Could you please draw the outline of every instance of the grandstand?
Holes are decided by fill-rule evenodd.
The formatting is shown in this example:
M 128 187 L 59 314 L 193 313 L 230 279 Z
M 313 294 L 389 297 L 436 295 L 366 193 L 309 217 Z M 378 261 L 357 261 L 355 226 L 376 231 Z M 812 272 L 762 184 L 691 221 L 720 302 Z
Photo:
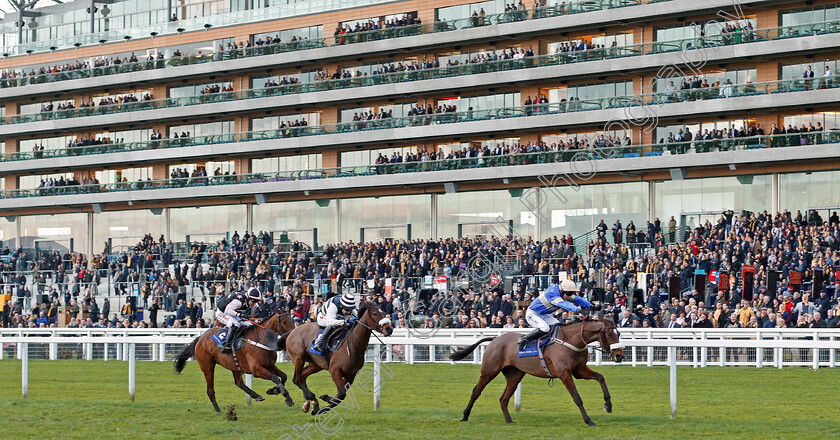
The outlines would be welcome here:
M 415 1 L 289 2 L 95 0 L 62 2 L 14 2 L 0 25 L 3 50 L 0 65 L 0 228 L 4 321 L 5 326 L 206 326 L 218 296 L 254 283 L 270 297 L 263 311 L 284 306 L 306 321 L 319 301 L 345 290 L 369 294 L 406 326 L 519 326 L 523 307 L 542 289 L 565 276 L 580 282 L 588 298 L 609 304 L 623 326 L 728 326 L 734 314 L 740 326 L 837 326 L 836 283 L 839 192 L 835 191 L 837 132 L 839 3 L 756 0 L 745 6 L 726 1 L 644 0 L 501 2 Z

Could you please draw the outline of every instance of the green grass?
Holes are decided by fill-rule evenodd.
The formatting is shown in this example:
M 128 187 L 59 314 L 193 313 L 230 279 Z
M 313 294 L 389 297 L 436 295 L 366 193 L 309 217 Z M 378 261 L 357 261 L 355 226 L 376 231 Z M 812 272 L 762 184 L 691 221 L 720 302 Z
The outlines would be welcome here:
M 313 439 L 329 438 L 378 440 L 412 438 L 453 439 L 612 438 L 616 439 L 701 438 L 767 439 L 784 438 L 837 438 L 840 427 L 840 382 L 837 370 L 728 368 L 679 368 L 679 407 L 677 420 L 669 419 L 668 370 L 663 367 L 595 367 L 606 376 L 614 406 L 613 414 L 604 413 L 601 389 L 595 381 L 576 381 L 587 410 L 599 427 L 588 428 L 561 382 L 549 389 L 547 381 L 529 377 L 523 382 L 523 406 L 521 414 L 512 413 L 515 424 L 505 425 L 498 401 L 504 382 L 502 375 L 489 386 L 478 401 L 469 422 L 458 422 L 478 375 L 478 365 L 391 365 L 393 376 L 384 378 L 381 411 L 372 412 L 372 397 L 355 391 L 359 412 L 340 407 L 327 429 L 343 424 L 334 435 L 324 435 L 311 425 L 309 433 Z M 0 439 L 263 439 L 298 438 L 293 427 L 316 421 L 300 411 L 301 392 L 289 382 L 296 407 L 285 407 L 280 396 L 266 396 L 266 401 L 245 406 L 245 395 L 233 385 L 230 373 L 217 367 L 217 397 L 221 407 L 235 403 L 239 421 L 231 422 L 214 412 L 205 394 L 204 379 L 194 362 L 189 363 L 180 377 L 172 373 L 172 363 L 137 362 L 136 401 L 129 402 L 127 390 L 127 363 L 114 361 L 30 361 L 29 398 L 21 398 L 19 360 L 0 360 L 0 413 L 5 421 L 0 428 Z M 310 386 L 317 395 L 336 390 L 323 372 L 310 379 Z M 263 395 L 270 383 L 255 378 L 254 389 Z M 289 364 L 281 364 L 283 371 L 291 372 Z

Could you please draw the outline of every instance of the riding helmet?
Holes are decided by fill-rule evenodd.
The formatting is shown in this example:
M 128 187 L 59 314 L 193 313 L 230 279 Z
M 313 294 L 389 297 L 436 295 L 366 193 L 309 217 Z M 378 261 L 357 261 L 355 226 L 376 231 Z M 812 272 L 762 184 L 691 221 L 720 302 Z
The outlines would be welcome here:
M 348 293 L 341 296 L 340 303 L 341 307 L 345 309 L 354 309 L 356 306 L 356 300 L 355 295 Z

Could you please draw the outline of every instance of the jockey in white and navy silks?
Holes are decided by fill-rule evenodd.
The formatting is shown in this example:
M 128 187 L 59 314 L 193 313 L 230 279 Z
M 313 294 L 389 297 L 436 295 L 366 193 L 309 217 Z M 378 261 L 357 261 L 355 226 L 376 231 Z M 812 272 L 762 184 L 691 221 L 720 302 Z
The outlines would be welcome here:
M 583 309 L 588 309 L 592 307 L 591 303 L 585 299 L 576 295 L 579 291 L 578 287 L 572 280 L 564 280 L 559 284 L 553 284 L 531 303 L 525 314 L 526 322 L 535 330 L 519 339 L 520 350 L 523 350 L 528 341 L 548 334 L 552 325 L 557 324 L 558 320 L 551 315 L 561 308 L 573 313 L 578 313 Z
M 317 324 L 326 330 L 315 339 L 313 349 L 323 354 L 326 349 L 325 344 L 329 337 L 336 329 L 346 325 L 347 322 L 350 318 L 355 317 L 356 303 L 356 297 L 352 294 L 348 293 L 343 295 L 334 297 L 329 300 L 320 307 L 317 313 Z
M 240 320 L 240 314 L 249 309 L 257 302 L 262 299 L 261 292 L 255 287 L 251 287 L 247 293 L 241 292 L 234 292 L 221 298 L 217 303 L 216 319 L 224 325 L 228 330 L 223 346 L 222 352 L 230 352 L 230 346 L 234 338 L 235 330 L 252 326 L 252 322 Z

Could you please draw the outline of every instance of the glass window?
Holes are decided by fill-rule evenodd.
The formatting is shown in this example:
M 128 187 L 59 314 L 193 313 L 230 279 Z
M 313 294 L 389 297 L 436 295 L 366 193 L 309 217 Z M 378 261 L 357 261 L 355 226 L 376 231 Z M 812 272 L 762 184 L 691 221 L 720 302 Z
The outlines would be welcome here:
M 163 209 L 151 210 L 107 211 L 93 214 L 94 234 L 94 252 L 99 251 L 99 245 L 103 248 L 110 237 L 112 252 L 120 252 L 132 249 L 142 238 L 146 234 L 150 234 L 156 239 L 161 235 L 165 234 L 166 230 L 163 213 Z
M 717 87 L 725 83 L 729 80 L 732 84 L 745 84 L 754 82 L 756 78 L 756 67 L 749 67 L 736 70 L 708 69 L 703 69 L 703 74 L 698 78 L 710 87 Z M 657 80 L 654 84 L 654 92 L 664 92 L 668 90 L 668 86 L 672 83 L 679 90 L 682 86 L 682 78 L 674 76 L 661 78 L 657 77 Z M 686 80 L 691 79 L 687 77 Z
M 806 70 L 810 67 L 814 73 L 814 77 L 827 76 L 832 76 L 840 74 L 840 60 L 836 59 L 827 59 L 823 60 L 814 60 L 806 63 L 784 64 L 781 67 L 781 80 L 804 78 Z
M 450 6 L 436 9 L 436 21 L 448 21 L 471 17 L 474 12 L 479 14 L 482 9 L 487 16 L 504 12 L 505 6 L 504 1 L 492 0 L 461 5 Z
M 72 181 L 74 176 L 74 172 L 68 172 L 64 173 L 59 173 L 36 175 L 19 176 L 19 189 L 31 189 L 48 186 L 56 186 L 60 182 Z
M 188 97 L 205 94 L 225 92 L 233 89 L 233 81 L 211 81 L 181 86 L 170 87 L 168 93 L 169 98 L 175 98 Z
M 87 214 L 81 213 L 67 214 L 35 215 L 18 217 L 21 227 L 21 246 L 27 249 L 33 249 L 37 247 L 39 251 L 53 249 L 65 252 L 70 250 L 72 238 L 72 250 L 76 252 L 87 252 L 88 240 Z
M 520 91 L 502 93 L 442 99 L 437 101 L 437 106 L 445 106 L 456 105 L 456 111 L 481 110 L 520 106 L 522 104 Z
M 246 226 L 246 205 L 220 205 L 216 206 L 189 207 L 185 208 L 170 208 L 170 225 L 171 241 L 176 242 L 185 242 L 187 234 L 191 236 L 191 241 L 207 241 L 212 243 L 222 238 L 232 231 L 244 231 Z
M 318 25 L 314 26 L 304 27 L 257 34 L 252 35 L 252 42 L 265 41 L 268 37 L 273 42 L 276 37 L 280 40 L 276 42 L 287 42 L 314 39 L 318 39 L 323 37 L 323 25 Z
M 840 4 L 829 4 L 788 10 L 783 10 L 779 12 L 782 26 L 792 26 L 806 24 L 816 23 L 835 20 L 838 18 L 838 11 L 840 11 Z
M 437 209 L 438 237 L 458 237 L 460 232 L 461 236 L 492 235 L 499 237 L 505 235 L 509 235 L 509 226 L 512 221 L 515 236 L 525 237 L 533 236 L 536 217 L 533 211 L 534 207 L 534 192 L 520 189 L 504 190 L 440 194 L 438 198 Z
M 754 30 L 757 28 L 757 21 L 755 17 L 746 16 L 746 19 L 739 22 L 729 21 L 722 19 L 715 19 L 701 22 L 701 23 L 694 22 L 670 25 L 656 28 L 655 33 L 655 41 L 668 41 L 695 38 L 703 36 L 708 36 L 719 35 L 726 24 L 729 23 L 738 26 L 746 27 L 748 22 Z
M 541 187 L 544 204 L 540 217 L 543 236 L 580 235 L 593 231 L 602 218 L 608 224 L 612 224 L 617 218 L 625 225 L 632 220 L 637 226 L 648 219 L 649 196 L 647 183 L 641 182 L 583 185 L 576 187 L 568 186 L 565 180 L 558 176 L 547 179 L 554 185 Z
M 370 198 L 342 199 L 340 209 L 341 221 L 341 240 L 345 241 L 349 240 L 358 241 L 363 237 L 366 242 L 388 239 L 408 239 L 408 231 L 407 224 L 411 224 L 411 238 L 426 238 L 430 236 L 431 202 L 431 195 L 422 195 L 388 196 Z
M 574 100 L 598 99 L 610 97 L 633 95 L 633 84 L 631 79 L 626 81 L 571 85 L 571 86 L 542 90 L 542 93 L 546 96 L 550 103 L 564 102 Z
M 229 134 L 234 132 L 234 121 L 224 121 L 204 123 L 190 124 L 174 126 L 169 126 L 169 138 L 173 138 L 176 134 L 180 137 L 185 137 L 207 136 L 225 134 Z
M 690 212 L 720 212 L 731 209 L 735 211 L 745 210 L 759 212 L 768 209 L 771 205 L 771 176 L 766 175 L 745 176 L 697 179 L 691 179 L 679 181 L 667 181 L 655 183 L 655 198 L 656 216 L 665 222 L 673 215 L 680 226 L 697 226 L 697 217 L 692 218 L 689 216 L 681 217 L 681 215 Z
M 252 118 L 251 123 L 251 130 L 253 131 L 272 130 L 283 127 L 299 126 L 303 120 L 307 123 L 305 125 L 320 125 L 320 112 L 313 112 L 315 113 L 295 114 L 257 118 Z
M 253 205 L 253 226 L 255 231 L 273 232 L 276 241 L 281 233 L 285 233 L 291 241 L 299 241 L 311 246 L 316 245 L 321 248 L 325 244 L 336 243 L 335 231 L 336 205 L 335 200 L 312 200 L 296 202 L 268 203 L 260 205 Z
M 318 169 L 322 167 L 322 154 L 311 154 L 307 155 L 303 155 L 276 157 L 257 159 L 252 159 L 251 164 L 251 173 L 263 173 L 314 169 Z
M 69 148 L 67 147 L 78 138 L 74 136 L 61 136 L 57 137 L 32 139 L 23 139 L 18 142 L 19 151 L 24 152 L 34 151 L 37 146 L 40 149 L 49 150 Z
M 102 184 L 107 184 L 125 181 L 126 182 L 135 182 L 143 180 L 151 180 L 153 175 L 152 167 L 142 167 L 136 168 L 96 171 L 94 175 L 97 181 L 98 181 Z

